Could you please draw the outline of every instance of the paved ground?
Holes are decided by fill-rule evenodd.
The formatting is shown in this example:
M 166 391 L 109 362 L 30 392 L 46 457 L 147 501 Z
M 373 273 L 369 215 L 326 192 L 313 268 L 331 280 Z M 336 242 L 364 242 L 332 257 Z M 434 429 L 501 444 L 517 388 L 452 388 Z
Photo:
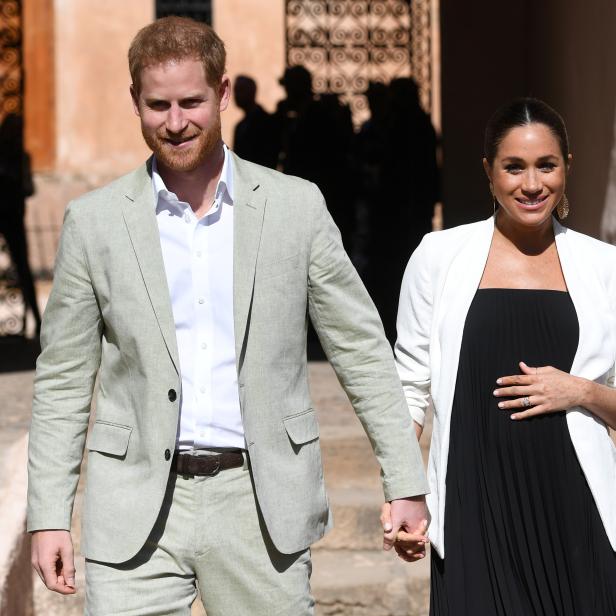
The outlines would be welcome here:
M 346 588 L 356 593 L 358 589 L 367 588 L 367 581 L 374 577 L 373 572 L 377 567 L 386 577 L 396 563 L 391 555 L 379 555 L 378 504 L 382 497 L 378 488 L 378 468 L 368 449 L 367 439 L 329 365 L 324 362 L 313 362 L 310 366 L 311 389 L 319 415 L 325 452 L 325 475 L 328 486 L 334 486 L 334 501 L 343 503 L 341 511 L 338 515 L 340 531 L 338 535 L 331 535 L 315 552 L 315 581 L 332 605 L 331 609 L 323 608 L 323 614 L 364 614 L 344 607 Z M 0 451 L 28 430 L 32 392 L 32 370 L 19 370 L 14 372 L 0 372 Z M 83 613 L 83 559 L 79 556 L 76 561 L 79 592 L 75 597 L 63 597 L 47 592 L 36 576 L 34 582 L 35 614 L 49 616 L 77 616 Z M 31 367 L 37 349 L 32 345 L 5 344 L 1 348 L 0 370 L 16 363 L 23 368 Z M 77 495 L 73 528 L 77 552 L 79 549 L 82 484 Z M 342 587 L 332 584 L 332 580 L 344 573 L 340 568 L 340 560 L 356 568 L 361 578 L 349 571 L 341 577 Z M 359 543 L 349 552 L 344 552 L 344 542 L 357 535 Z M 370 614 L 372 599 L 368 596 L 362 599 Z M 204 614 L 200 605 L 194 605 L 193 616 Z M 368 487 L 369 493 L 368 503 L 362 502 L 362 493 Z M 385 610 L 383 614 L 398 614 L 398 611 Z M 405 594 L 404 588 L 397 588 L 398 595 Z M 348 597 L 348 602 L 353 603 L 359 597 Z M 337 490 L 337 486 L 342 483 L 346 491 Z M 377 594 L 384 594 L 380 588 L 376 587 Z M 406 608 L 401 614 L 411 614 Z M 360 581 L 366 577 L 365 584 Z

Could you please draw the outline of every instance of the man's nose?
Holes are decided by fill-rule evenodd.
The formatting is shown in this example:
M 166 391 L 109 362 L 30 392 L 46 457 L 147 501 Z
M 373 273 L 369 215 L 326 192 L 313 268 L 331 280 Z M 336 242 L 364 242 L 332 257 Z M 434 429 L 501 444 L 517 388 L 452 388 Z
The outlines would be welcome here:
M 179 105 L 173 104 L 168 110 L 166 122 L 167 129 L 171 132 L 176 133 L 181 133 L 187 126 L 188 122 L 183 110 Z

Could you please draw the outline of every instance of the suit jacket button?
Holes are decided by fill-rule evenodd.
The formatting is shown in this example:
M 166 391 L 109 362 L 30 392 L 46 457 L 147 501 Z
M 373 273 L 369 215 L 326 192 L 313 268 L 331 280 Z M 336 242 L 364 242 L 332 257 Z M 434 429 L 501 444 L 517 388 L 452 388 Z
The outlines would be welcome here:
M 168 392 L 168 397 L 169 401 L 173 402 L 177 399 L 177 395 L 175 390 L 174 389 L 170 389 Z
M 168 461 L 170 459 L 171 455 L 171 453 L 169 449 L 166 449 L 164 453 L 165 460 Z

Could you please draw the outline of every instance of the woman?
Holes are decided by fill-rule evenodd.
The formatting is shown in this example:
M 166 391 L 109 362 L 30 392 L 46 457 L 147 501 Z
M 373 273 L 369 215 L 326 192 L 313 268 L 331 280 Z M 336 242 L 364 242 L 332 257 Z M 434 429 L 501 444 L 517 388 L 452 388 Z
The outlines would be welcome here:
M 490 183 L 495 212 L 488 220 L 427 235 L 411 258 L 403 280 L 398 319 L 397 362 L 412 417 L 419 435 L 430 395 L 435 407 L 428 474 L 432 490 L 426 499 L 431 516 L 429 534 L 432 545 L 431 615 L 600 616 L 616 614 L 616 451 L 606 426 L 616 427 L 616 391 L 611 389 L 616 351 L 616 248 L 562 227 L 554 214 L 563 219 L 568 212 L 565 184 L 571 161 L 566 130 L 561 117 L 542 101 L 522 98 L 496 112 L 486 130 L 484 167 Z M 421 527 L 415 534 L 400 534 L 397 551 L 409 560 L 420 558 L 424 549 Z

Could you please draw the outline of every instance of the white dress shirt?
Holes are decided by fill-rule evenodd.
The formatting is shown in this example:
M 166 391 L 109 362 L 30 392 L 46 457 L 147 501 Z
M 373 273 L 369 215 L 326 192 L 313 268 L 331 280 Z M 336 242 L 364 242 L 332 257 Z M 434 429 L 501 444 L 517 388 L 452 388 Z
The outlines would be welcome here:
M 152 177 L 156 200 L 156 215 L 175 325 L 180 364 L 182 388 L 180 402 L 180 420 L 178 430 L 178 445 L 181 450 L 193 447 L 245 447 L 244 433 L 240 409 L 236 364 L 233 312 L 233 171 L 231 158 L 225 145 L 223 170 L 216 188 L 214 203 L 206 215 L 198 220 L 188 203 L 179 201 L 175 194 L 167 190 L 154 162 L 152 169 Z

